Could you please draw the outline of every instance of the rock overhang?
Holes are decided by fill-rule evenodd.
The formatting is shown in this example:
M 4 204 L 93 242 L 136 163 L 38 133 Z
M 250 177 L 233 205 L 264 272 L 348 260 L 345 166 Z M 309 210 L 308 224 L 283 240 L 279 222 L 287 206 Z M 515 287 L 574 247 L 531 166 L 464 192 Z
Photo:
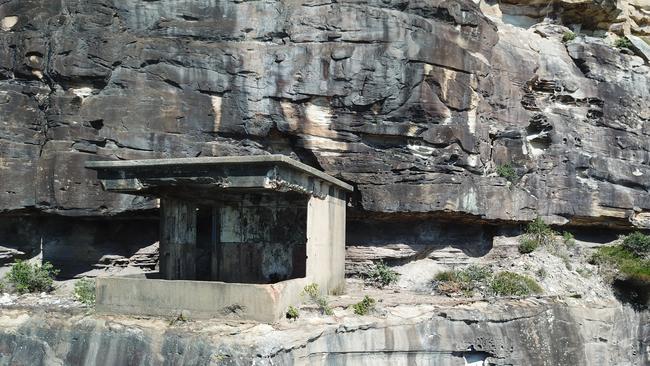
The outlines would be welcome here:
M 342 195 L 353 190 L 352 186 L 314 168 L 283 155 L 254 155 L 250 156 L 234 156 L 154 159 L 110 161 L 87 161 L 85 167 L 97 171 L 97 176 L 105 190 L 113 192 L 152 196 L 170 195 L 175 196 L 211 194 L 217 191 L 264 191 L 291 192 L 322 197 L 328 195 Z

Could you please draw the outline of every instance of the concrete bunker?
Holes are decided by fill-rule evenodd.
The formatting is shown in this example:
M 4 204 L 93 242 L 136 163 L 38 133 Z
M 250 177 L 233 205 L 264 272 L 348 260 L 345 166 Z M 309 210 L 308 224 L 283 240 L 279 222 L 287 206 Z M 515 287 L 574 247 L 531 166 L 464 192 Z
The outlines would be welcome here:
M 127 161 L 89 161 L 86 166 L 97 171 L 98 178 L 106 191 L 156 197 L 160 198 L 160 245 L 159 272 L 135 277 L 103 277 L 97 279 L 97 310 L 107 312 L 170 316 L 186 310 L 194 317 L 214 317 L 234 312 L 241 317 L 263 321 L 274 321 L 281 317 L 288 306 L 300 302 L 301 288 L 310 283 L 317 283 L 322 290 L 331 293 L 342 292 L 344 285 L 345 226 L 346 193 L 352 190 L 351 186 L 320 171 L 282 155 L 246 156 L 139 160 Z

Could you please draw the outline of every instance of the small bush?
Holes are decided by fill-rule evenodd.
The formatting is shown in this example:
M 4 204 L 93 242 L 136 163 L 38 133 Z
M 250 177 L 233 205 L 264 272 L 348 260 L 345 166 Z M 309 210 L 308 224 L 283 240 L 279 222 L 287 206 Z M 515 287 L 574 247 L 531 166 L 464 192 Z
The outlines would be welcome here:
M 621 37 L 617 39 L 614 44 L 616 48 L 628 48 L 628 49 L 632 47 L 632 44 L 630 40 L 626 37 Z
M 566 231 L 562 233 L 564 243 L 567 247 L 568 248 L 575 248 L 576 244 L 574 236 L 570 232 L 566 232 Z
M 313 283 L 306 286 L 303 290 L 303 296 L 306 295 L 310 298 L 311 301 L 317 305 L 322 313 L 326 315 L 332 315 L 333 311 L 329 305 L 327 300 L 320 292 L 318 284 Z
M 286 313 L 286 318 L 291 320 L 295 320 L 299 318 L 299 312 L 297 308 L 293 306 L 289 306 L 289 307 Z
M 625 279 L 631 279 L 650 283 L 650 259 L 644 259 L 631 252 L 622 245 L 600 247 L 588 262 L 604 267 L 612 267 L 619 272 L 619 276 Z
M 514 183 L 519 179 L 519 177 L 515 169 L 509 164 L 503 164 L 505 165 L 501 165 L 497 166 L 496 171 L 499 176 L 504 178 L 508 181 Z
M 527 276 L 505 271 L 507 272 L 500 272 L 495 275 L 490 284 L 490 288 L 494 294 L 505 296 L 526 296 L 537 293 L 541 293 L 542 289 L 535 280 Z
M 95 302 L 95 281 L 87 278 L 82 278 L 75 283 L 74 288 L 74 295 L 75 299 L 87 305 L 93 305 Z
M 543 279 L 547 277 L 547 273 L 545 269 L 542 267 L 541 267 L 537 270 L 536 275 L 541 279 Z
M 534 251 L 538 248 L 539 244 L 535 240 L 528 238 L 524 238 L 520 240 L 520 243 L 518 247 L 518 251 L 522 254 L 526 254 L 530 253 Z
M 13 265 L 6 277 L 8 282 L 16 292 L 21 294 L 31 292 L 48 292 L 53 290 L 53 282 L 54 278 L 60 271 L 55 269 L 50 262 L 43 263 L 43 265 L 31 264 L 25 261 L 17 260 Z
M 471 265 L 461 270 L 442 271 L 435 275 L 433 283 L 437 292 L 448 295 L 459 293 L 465 296 L 469 297 L 473 296 L 475 292 L 485 285 L 491 274 L 489 268 L 475 265 Z
M 363 300 L 353 305 L 354 313 L 358 315 L 366 315 L 370 313 L 375 308 L 376 300 L 366 295 L 367 296 L 364 296 Z
M 563 33 L 562 42 L 566 43 L 575 39 L 576 37 L 575 33 L 571 31 L 568 31 Z
M 398 273 L 382 262 L 381 261 L 372 268 L 368 274 L 368 280 L 376 286 L 381 288 L 393 284 L 397 282 L 399 278 L 399 273 Z
M 640 232 L 635 232 L 631 234 L 626 236 L 623 241 L 622 246 L 624 248 L 631 253 L 638 257 L 648 257 L 650 254 L 650 235 L 645 235 Z
M 521 254 L 529 253 L 541 246 L 549 246 L 555 244 L 555 236 L 557 233 L 550 228 L 540 217 L 536 217 L 533 221 L 528 224 L 525 230 L 525 235 L 520 240 L 519 250 Z

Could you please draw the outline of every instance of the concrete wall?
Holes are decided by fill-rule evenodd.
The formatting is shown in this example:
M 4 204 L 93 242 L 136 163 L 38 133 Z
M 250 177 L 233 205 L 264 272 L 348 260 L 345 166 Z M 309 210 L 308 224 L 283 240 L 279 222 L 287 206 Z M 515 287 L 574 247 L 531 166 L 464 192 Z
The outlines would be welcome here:
M 248 194 L 235 196 L 235 200 L 229 201 L 225 200 L 219 203 L 218 212 L 219 229 L 217 252 L 212 255 L 217 256 L 218 274 L 212 280 L 228 282 L 259 283 L 272 283 L 293 278 L 305 277 L 307 209 L 307 197 L 303 195 L 276 193 L 267 194 Z
M 232 316 L 264 322 L 273 322 L 284 315 L 289 305 L 295 305 L 300 302 L 302 289 L 308 284 L 306 279 L 295 279 L 273 284 L 244 284 L 204 281 L 170 280 L 124 277 L 99 277 L 97 281 L 97 290 L 96 310 L 101 313 L 138 314 L 171 317 L 176 317 L 181 313 L 195 319 Z
M 319 284 L 321 288 L 331 294 L 343 292 L 345 285 L 344 273 L 345 261 L 345 237 L 346 203 L 343 193 L 332 187 L 332 194 L 327 196 L 323 199 L 316 197 L 311 197 L 308 204 L 307 231 L 307 277 L 309 281 Z
M 196 279 L 196 207 L 193 203 L 178 199 L 168 198 L 161 199 L 160 218 L 160 272 L 163 278 L 172 280 L 183 279 L 188 279 L 192 280 Z
M 173 317 L 184 311 L 196 318 L 216 317 L 234 315 L 241 318 L 273 323 L 284 315 L 289 305 L 296 305 L 304 300 L 301 295 L 303 288 L 310 283 L 317 283 L 324 292 L 331 294 L 344 292 L 345 234 L 346 203 L 344 194 L 335 188 L 330 188 L 330 194 L 322 198 L 310 196 L 306 206 L 306 252 L 305 277 L 278 282 L 273 284 L 232 283 L 209 281 L 169 280 L 121 277 L 100 277 L 97 282 L 97 310 L 101 312 L 169 316 Z M 304 232 L 300 235 L 300 227 L 305 224 L 294 216 L 304 216 L 305 207 L 297 207 L 279 199 L 274 205 L 246 205 L 222 206 L 220 240 L 224 246 L 231 246 L 230 250 L 224 250 L 223 262 L 232 265 L 232 272 L 238 265 L 240 272 L 249 271 L 248 267 L 234 249 L 256 241 L 261 242 L 262 247 L 252 247 L 262 253 L 257 253 L 258 263 L 249 263 L 264 268 L 288 264 L 286 256 L 273 257 L 273 251 L 265 252 L 263 248 L 277 242 L 285 250 L 296 244 L 292 238 L 305 238 Z M 169 210 L 171 201 L 163 201 L 161 223 L 164 227 L 179 220 L 185 225 L 192 223 L 185 216 L 196 212 L 191 205 L 174 205 L 178 210 Z M 192 233 L 179 233 L 178 248 L 192 249 L 192 246 L 183 246 L 184 240 L 196 234 L 196 227 Z M 160 243 L 173 241 L 174 233 L 165 233 Z M 277 262 L 269 264 L 261 254 L 269 256 L 267 260 Z M 170 273 L 161 273 L 164 278 L 169 278 Z

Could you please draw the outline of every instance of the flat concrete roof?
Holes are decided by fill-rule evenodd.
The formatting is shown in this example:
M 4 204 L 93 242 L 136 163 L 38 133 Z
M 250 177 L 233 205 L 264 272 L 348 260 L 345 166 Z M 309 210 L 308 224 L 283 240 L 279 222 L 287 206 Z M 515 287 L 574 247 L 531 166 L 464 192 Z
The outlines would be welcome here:
M 352 192 L 354 187 L 312 167 L 283 155 L 274 154 L 269 155 L 230 156 L 216 157 L 172 158 L 162 159 L 124 160 L 91 161 L 87 161 L 85 165 L 89 169 L 105 171 L 130 171 L 144 169 L 171 167 L 182 167 L 186 168 L 197 167 L 209 167 L 220 168 L 228 166 L 235 166 L 244 168 L 248 166 L 282 166 L 315 177 L 332 184 L 346 191 Z

